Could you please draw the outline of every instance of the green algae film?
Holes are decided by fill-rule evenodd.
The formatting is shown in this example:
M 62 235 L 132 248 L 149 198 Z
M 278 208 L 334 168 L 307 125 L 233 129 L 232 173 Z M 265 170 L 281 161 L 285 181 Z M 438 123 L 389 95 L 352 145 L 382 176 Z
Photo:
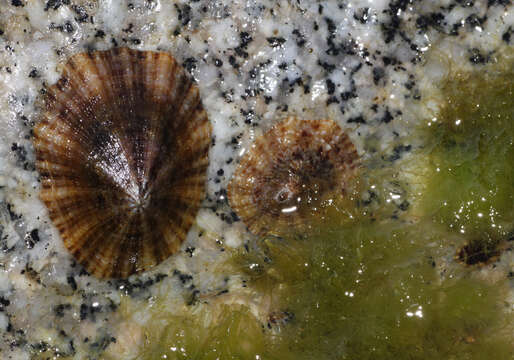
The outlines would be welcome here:
M 224 306 L 214 314 L 207 307 L 191 316 L 175 316 L 163 311 L 164 325 L 150 329 L 143 359 L 388 359 L 513 359 L 512 328 L 513 319 L 505 300 L 509 287 L 507 280 L 485 281 L 476 276 L 476 268 L 453 263 L 452 244 L 468 245 L 474 251 L 499 252 L 499 244 L 510 239 L 512 229 L 514 130 L 512 91 L 512 68 L 507 67 L 499 74 L 492 73 L 470 74 L 448 81 L 444 88 L 447 101 L 434 121 L 416 134 L 427 139 L 424 148 L 413 155 L 413 161 L 429 165 L 420 171 L 424 184 L 424 191 L 411 207 L 407 199 L 410 195 L 396 175 L 398 170 L 369 172 L 363 184 L 366 188 L 352 213 L 352 221 L 337 221 L 302 238 L 263 238 L 248 248 L 234 254 L 232 265 L 244 275 L 249 286 L 270 297 L 269 315 L 264 323 L 256 319 L 245 306 Z M 409 215 L 412 208 L 416 209 L 415 220 Z
M 421 200 L 426 212 L 432 215 L 434 220 L 469 239 L 468 243 L 476 252 L 480 247 L 486 253 L 483 260 L 496 254 L 495 249 L 514 235 L 514 61 L 508 60 L 503 69 L 498 70 L 499 66 L 486 68 L 481 73 L 463 74 L 446 82 L 444 89 L 446 101 L 437 117 L 428 122 L 428 126 L 424 130 L 427 136 L 427 154 L 429 161 L 427 188 Z M 468 263 L 479 262 L 480 256 L 462 259 Z
M 388 225 L 369 222 L 319 234 L 303 244 L 297 241 L 267 240 L 261 260 L 252 258 L 248 264 L 259 264 L 265 271 L 256 270 L 252 277 L 259 284 L 266 286 L 272 281 L 289 286 L 275 306 L 295 314 L 295 320 L 281 332 L 274 353 L 286 354 L 288 349 L 294 349 L 291 359 L 412 359 L 483 359 L 487 353 L 494 359 L 508 359 L 513 348 L 510 343 L 490 335 L 491 331 L 500 333 L 507 324 L 501 314 L 501 299 L 505 294 L 503 289 L 466 277 L 466 270 L 448 274 L 446 280 L 441 280 L 436 261 L 443 256 L 444 229 L 437 229 L 429 223 L 412 225 Z M 272 263 L 267 265 L 264 256 L 272 259 Z M 258 267 L 248 266 L 249 271 Z
M 265 347 L 264 338 L 261 326 L 249 312 L 247 308 L 238 306 L 234 307 L 225 306 L 219 315 L 219 319 L 215 326 L 206 326 L 205 323 L 210 316 L 205 310 L 193 317 L 187 316 L 170 316 L 166 318 L 167 325 L 157 331 L 153 330 L 148 333 L 147 342 L 145 353 L 140 359 L 181 359 L 185 360 L 200 359 L 204 360 L 229 359 L 256 359 Z
M 371 221 L 323 231 L 309 239 L 266 239 L 258 248 L 238 257 L 237 261 L 245 269 L 249 284 L 261 292 L 267 292 L 275 298 L 269 309 L 270 313 L 295 314 L 286 318 L 281 324 L 268 320 L 268 324 L 261 324 L 244 306 L 224 307 L 217 316 L 219 320 L 213 323 L 208 321 L 212 316 L 212 310 L 200 312 L 193 317 L 168 315 L 166 325 L 158 331 L 153 331 L 148 340 L 147 354 L 141 359 L 314 359 L 508 359 L 512 354 L 512 344 L 502 334 L 510 321 L 502 316 L 502 299 L 505 295 L 502 286 L 492 286 L 469 276 L 466 267 L 449 273 L 442 281 L 436 263 L 443 255 L 444 229 L 435 227 L 430 223 L 411 225 L 381 224 Z

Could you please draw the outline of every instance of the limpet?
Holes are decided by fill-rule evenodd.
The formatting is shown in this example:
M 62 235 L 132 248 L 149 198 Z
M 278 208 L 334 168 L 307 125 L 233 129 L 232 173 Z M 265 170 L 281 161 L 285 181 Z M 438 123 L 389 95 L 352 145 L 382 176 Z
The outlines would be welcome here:
M 256 139 L 241 160 L 228 187 L 229 203 L 251 232 L 259 235 L 270 234 L 278 235 L 284 231 L 300 230 L 307 219 L 315 215 L 317 208 L 327 201 L 336 201 L 345 196 L 348 181 L 354 176 L 358 163 L 358 154 L 350 139 L 334 121 L 328 119 L 316 120 L 304 120 L 290 117 L 278 123 Z
M 71 57 L 64 67 L 60 80 L 46 90 L 41 119 L 34 129 L 34 143 L 37 169 L 40 173 L 42 187 L 40 195 L 68 250 L 91 274 L 101 278 L 120 278 L 149 269 L 177 252 L 191 227 L 205 193 L 206 173 L 211 137 L 211 125 L 202 105 L 198 89 L 175 59 L 168 53 L 115 48 L 110 50 L 80 53 Z

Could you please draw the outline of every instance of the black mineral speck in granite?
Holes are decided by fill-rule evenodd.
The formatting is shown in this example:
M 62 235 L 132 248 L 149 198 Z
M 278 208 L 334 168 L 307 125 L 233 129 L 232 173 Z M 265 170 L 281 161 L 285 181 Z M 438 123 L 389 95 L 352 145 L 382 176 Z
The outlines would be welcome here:
M 185 251 L 188 255 L 189 257 L 193 257 L 194 251 L 195 251 L 195 247 L 190 247 L 192 246 L 188 247 L 185 250 Z
M 354 19 L 358 21 L 362 24 L 366 24 L 369 21 L 370 17 L 370 9 L 367 7 L 363 7 L 355 10 L 353 17 Z
M 358 115 L 360 116 L 353 117 L 347 120 L 347 123 L 353 123 L 362 124 L 367 123 L 362 115 Z
M 292 33 L 295 37 L 295 39 L 297 46 L 301 48 L 302 47 L 305 45 L 306 41 L 305 37 L 298 29 L 294 29 L 292 32 Z
M 330 79 L 326 79 L 326 85 L 328 94 L 330 95 L 334 94 L 335 90 L 335 86 L 334 82 Z
M 59 304 L 55 306 L 54 306 L 53 310 L 55 315 L 60 318 L 64 317 L 64 314 L 66 310 L 70 310 L 71 308 L 71 304 L 67 303 L 65 304 Z
M 288 66 L 286 62 L 282 62 L 282 63 L 278 65 L 278 68 L 282 70 L 286 70 L 288 67 Z
M 502 38 L 502 40 L 508 44 L 510 43 L 511 37 L 511 36 L 514 31 L 510 25 L 509 27 L 505 33 L 503 33 Z
M 96 38 L 104 38 L 106 34 L 105 33 L 103 30 L 97 30 L 94 36 Z
M 441 30 L 444 23 L 445 16 L 442 13 L 438 12 L 434 12 L 428 14 L 419 16 L 416 20 L 416 26 L 418 29 L 425 30 L 425 31 L 430 27 L 432 27 L 438 30 Z
M 38 229 L 35 229 L 30 232 L 30 236 L 35 243 L 39 242 L 39 233 Z
M 381 67 L 374 67 L 372 73 L 373 71 L 373 81 L 375 85 L 378 85 L 380 80 L 385 77 L 385 70 Z
M 15 153 L 17 160 L 18 163 L 22 163 L 26 162 L 27 151 L 26 151 L 25 147 L 16 143 L 12 143 L 11 147 L 11 151 L 12 151 Z
M 357 97 L 357 93 L 356 95 L 355 91 L 344 91 L 346 92 L 342 92 L 340 96 L 342 101 L 348 101 L 350 99 L 355 98 Z
M 76 354 L 76 350 L 75 348 L 73 339 L 70 339 L 68 345 L 69 343 L 70 352 L 71 350 L 70 355 L 72 355 L 72 356 Z
M 64 23 L 66 24 L 61 24 L 59 25 L 53 22 L 50 23 L 49 28 L 51 30 L 56 30 L 62 32 L 70 33 L 73 32 L 74 28 L 70 21 L 68 21 Z
M 123 279 L 118 279 L 108 282 L 118 290 L 122 291 L 126 295 L 128 295 L 134 298 L 139 297 L 144 297 L 145 294 L 148 294 L 148 289 L 153 285 L 160 282 L 164 279 L 168 277 L 168 275 L 161 273 L 159 273 L 152 277 L 144 280 L 140 278 L 137 278 L 133 280 Z
M 389 110 L 389 108 L 386 108 L 384 115 L 381 120 L 381 122 L 385 123 L 389 123 L 392 119 L 393 121 L 393 117 Z
M 0 305 L 3 307 L 6 307 L 10 305 L 10 300 L 7 299 L 2 296 L 0 296 Z M 3 308 L 2 309 L 3 312 Z
M 38 70 L 34 68 L 35 69 L 32 69 L 29 73 L 28 77 L 31 78 L 38 78 L 40 76 Z
M 229 290 L 228 289 L 224 289 L 220 291 L 215 295 L 218 296 L 229 293 Z
M 93 303 L 89 304 L 85 302 L 83 302 L 80 307 L 80 320 L 89 320 L 95 323 L 96 319 L 96 314 L 105 311 L 112 311 L 109 307 L 105 307 L 98 304 Z
M 96 340 L 92 342 L 90 346 L 92 350 L 96 352 L 105 350 L 111 343 L 116 343 L 116 338 L 108 334 L 104 335 L 102 335 L 98 336 Z
M 465 20 L 466 25 L 467 25 L 470 27 L 475 28 L 481 26 L 487 19 L 487 17 L 486 16 L 480 17 L 476 14 L 470 14 Z
M 223 204 L 228 204 L 228 198 L 227 191 L 225 188 L 221 188 L 220 190 L 215 192 L 214 194 L 216 197 L 216 203 L 220 205 Z
M 339 103 L 339 101 L 336 96 L 332 96 L 327 99 L 326 104 L 327 106 L 332 104 L 335 103 Z
M 70 4 L 70 0 L 48 0 L 46 3 L 44 10 L 44 11 L 48 11 L 50 9 L 56 10 L 60 8 L 63 5 L 68 5 Z
M 193 280 L 193 276 L 189 274 L 184 273 L 176 269 L 173 272 L 173 276 L 177 277 L 183 285 L 185 285 Z
M 86 319 L 88 315 L 89 308 L 86 304 L 82 303 L 80 307 L 80 318 L 81 320 L 85 320 Z
M 286 39 L 282 37 L 268 37 L 266 40 L 271 47 L 278 47 L 285 43 L 286 41 Z
M 240 65 L 236 62 L 236 58 L 232 55 L 230 55 L 229 58 L 229 62 L 230 64 L 233 68 L 238 69 Z
M 413 146 L 409 145 L 405 145 L 401 144 L 403 145 L 398 145 L 394 147 L 391 155 L 385 156 L 383 158 L 384 160 L 389 162 L 393 162 L 399 159 L 403 156 L 403 154 L 411 151 Z
M 74 5 L 73 4 L 72 9 L 77 16 L 74 17 L 75 20 L 79 23 L 84 23 L 88 21 L 89 20 L 89 16 L 86 10 L 83 6 L 78 5 Z
M 389 13 L 390 17 L 389 21 L 381 23 L 381 29 L 383 34 L 384 42 L 387 44 L 393 41 L 400 27 L 401 22 L 399 17 L 395 8 L 390 6 L 390 9 L 385 11 Z
M 472 48 L 469 52 L 470 53 L 469 60 L 472 64 L 484 64 L 487 62 L 487 58 L 482 54 L 480 50 L 476 48 Z
M 200 291 L 198 289 L 194 289 L 190 294 L 187 300 L 186 301 L 186 305 L 191 306 L 197 303 L 200 295 Z
M 404 84 L 405 88 L 409 90 L 412 90 L 416 83 L 415 82 L 412 78 L 409 77 L 409 80 L 405 83 Z
M 67 276 L 67 280 L 68 286 L 69 284 L 73 291 L 77 290 L 77 284 L 74 277 L 70 275 L 71 276 Z
M 73 32 L 74 28 L 69 20 L 68 22 L 67 20 L 63 26 L 64 31 L 68 33 L 69 33 Z
M 330 63 L 319 60 L 318 61 L 318 65 L 319 65 L 328 73 L 330 73 L 334 71 L 336 67 L 334 64 L 330 64 Z
M 26 246 L 28 249 L 32 249 L 36 243 L 38 243 L 40 240 L 39 236 L 38 229 L 33 229 L 30 233 L 25 236 L 25 240 Z
M 121 30 L 124 32 L 127 33 L 132 33 L 133 31 L 134 25 L 133 23 L 129 23 L 127 27 Z
M 23 7 L 24 5 L 23 1 L 19 0 L 11 0 L 11 5 L 17 7 Z
M 326 39 L 327 44 L 328 48 L 325 53 L 329 55 L 335 56 L 339 55 L 339 54 L 342 49 L 344 54 L 348 52 L 344 50 L 348 47 L 345 43 L 341 43 L 340 46 L 335 42 L 336 34 L 336 30 L 337 28 L 334 22 L 331 18 L 327 17 L 324 18 L 327 28 L 329 34 Z
M 388 56 L 384 56 L 382 59 L 383 62 L 385 66 L 394 65 L 398 64 L 397 63 L 397 60 L 394 58 Z
M 182 6 L 180 6 L 176 4 L 174 4 L 178 14 L 178 19 L 181 23 L 183 27 L 189 24 L 191 20 L 191 10 L 192 10 L 190 6 L 186 4 Z
M 250 110 L 246 111 L 242 109 L 240 111 L 241 115 L 243 115 L 245 119 L 244 122 L 246 124 L 251 124 L 253 123 L 255 118 L 255 114 L 253 110 Z
M 190 73 L 195 69 L 196 69 L 197 65 L 196 66 L 197 61 L 194 57 L 190 57 L 186 59 L 185 58 L 183 65 L 186 70 Z
M 236 52 L 236 55 L 244 58 L 248 58 L 248 54 L 247 50 L 248 46 L 253 40 L 253 39 L 248 32 L 240 32 L 239 36 L 240 36 L 240 45 L 233 50 Z

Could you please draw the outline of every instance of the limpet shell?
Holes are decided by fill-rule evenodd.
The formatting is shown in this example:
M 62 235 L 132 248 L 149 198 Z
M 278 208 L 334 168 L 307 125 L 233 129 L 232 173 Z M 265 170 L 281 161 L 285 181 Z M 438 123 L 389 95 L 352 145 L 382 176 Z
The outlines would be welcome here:
M 65 65 L 60 80 L 46 91 L 41 119 L 34 129 L 34 145 L 42 186 L 40 197 L 48 209 L 50 217 L 59 231 L 65 245 L 78 262 L 92 274 L 101 278 L 121 278 L 151 268 L 178 251 L 193 222 L 205 193 L 206 173 L 211 136 L 211 126 L 202 105 L 198 89 L 175 59 L 168 53 L 115 48 L 110 50 L 82 53 L 72 56 Z
M 301 231 L 304 224 L 316 214 L 317 209 L 325 202 L 336 201 L 346 195 L 348 181 L 354 176 L 358 163 L 358 154 L 350 139 L 334 121 L 328 119 L 320 120 L 301 120 L 294 117 L 290 117 L 275 125 L 257 139 L 241 160 L 228 187 L 228 194 L 230 205 L 252 233 L 260 235 L 268 234 L 277 235 L 287 232 Z

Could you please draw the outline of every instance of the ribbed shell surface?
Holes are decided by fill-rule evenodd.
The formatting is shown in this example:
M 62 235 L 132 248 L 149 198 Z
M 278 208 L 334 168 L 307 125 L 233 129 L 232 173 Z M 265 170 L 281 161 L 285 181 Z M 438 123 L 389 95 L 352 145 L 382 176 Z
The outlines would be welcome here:
M 333 120 L 300 120 L 290 116 L 274 126 L 261 136 L 257 138 L 241 160 L 228 187 L 228 194 L 230 205 L 246 225 L 253 233 L 261 235 L 269 234 L 280 235 L 285 231 L 291 233 L 302 230 L 302 226 L 310 219 L 316 216 L 319 206 L 323 206 L 324 201 L 336 201 L 345 196 L 347 183 L 354 176 L 358 163 L 358 155 L 354 146 L 342 129 Z
M 92 274 L 101 278 L 118 278 L 149 269 L 178 251 L 192 224 L 204 196 L 210 143 L 211 126 L 201 103 L 198 89 L 171 55 L 166 53 L 137 51 L 126 48 L 115 48 L 111 50 L 73 55 L 64 67 L 61 79 L 47 90 L 42 118 L 35 128 L 36 165 L 41 177 L 42 188 L 40 197 L 47 207 L 51 218 L 60 233 L 65 245 L 77 260 Z

